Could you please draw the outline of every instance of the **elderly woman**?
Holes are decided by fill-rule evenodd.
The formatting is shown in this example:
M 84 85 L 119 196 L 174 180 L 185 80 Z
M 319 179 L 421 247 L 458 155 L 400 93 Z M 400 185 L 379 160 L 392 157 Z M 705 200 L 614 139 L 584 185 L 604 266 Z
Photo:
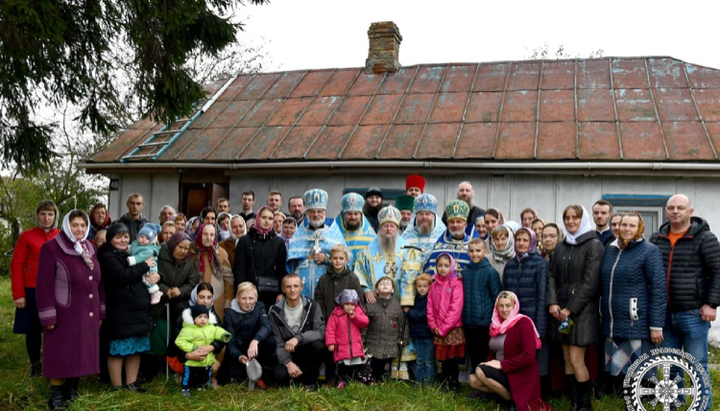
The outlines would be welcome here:
M 549 313 L 555 319 L 551 323 L 551 338 L 556 342 L 562 343 L 565 362 L 566 381 L 573 406 L 581 410 L 591 409 L 592 391 L 592 384 L 588 367 L 585 361 L 585 354 L 587 347 L 597 344 L 599 336 L 599 292 L 601 285 L 600 269 L 603 261 L 605 251 L 590 223 L 590 215 L 585 208 L 579 205 L 572 205 L 565 208 L 563 215 L 563 221 L 566 234 L 564 241 L 558 244 L 549 265 L 546 303 L 549 307 Z
M 176 318 L 187 306 L 187 302 L 194 287 L 198 284 L 199 278 L 197 270 L 191 259 L 190 250 L 192 245 L 189 236 L 183 231 L 172 236 L 168 241 L 161 245 L 158 260 L 158 270 L 162 276 L 162 280 L 158 283 L 160 290 L 164 296 L 162 300 L 170 305 L 170 318 Z
M 97 203 L 91 210 L 89 215 L 90 223 L 89 230 L 88 239 L 91 240 L 95 239 L 96 234 L 101 230 L 105 230 L 112 222 L 109 216 L 109 213 L 106 205 L 102 203 Z
M 178 232 L 174 222 L 172 221 L 168 221 L 163 223 L 161 229 L 160 236 L 158 236 L 159 242 L 161 244 L 167 242 L 174 234 Z
M 145 275 L 147 282 L 153 284 L 157 283 L 161 277 L 156 273 L 147 275 L 149 268 L 155 265 L 154 257 L 131 267 L 128 262 L 130 237 L 128 227 L 121 223 L 116 223 L 107 228 L 107 242 L 98 249 L 98 260 L 100 264 L 106 291 L 107 305 L 107 324 L 110 335 L 110 347 L 108 365 L 111 383 L 115 390 L 123 387 L 122 375 L 124 366 L 126 382 L 125 386 L 129 391 L 142 392 L 146 391 L 136 382 L 140 365 L 141 354 L 150 349 L 149 335 L 152 329 L 152 320 L 150 308 L 150 296 L 142 280 Z
M 50 409 L 64 408 L 68 402 L 78 398 L 77 390 L 79 377 L 97 374 L 99 370 L 99 327 L 105 313 L 103 288 L 100 283 L 100 269 L 92 243 L 87 241 L 89 218 L 83 210 L 73 210 L 63 218 L 62 233 L 43 244 L 40 253 L 40 260 L 37 272 L 37 307 L 41 322 L 44 328 L 44 350 L 47 354 L 43 366 L 43 375 L 50 379 L 51 389 L 49 404 Z
M 13 328 L 14 333 L 26 335 L 26 348 L 31 366 L 30 376 L 39 376 L 42 371 L 41 355 L 42 335 L 42 326 L 38 314 L 36 302 L 36 280 L 41 248 L 43 244 L 57 236 L 61 232 L 57 228 L 58 211 L 56 206 L 51 200 L 42 200 L 36 208 L 36 227 L 25 231 L 21 233 L 14 247 L 11 265 L 11 284 L 13 299 L 16 310 Z
M 230 308 L 226 313 L 225 329 L 233 335 L 227 347 L 228 357 L 226 361 L 229 367 L 231 376 L 235 381 L 247 378 L 246 364 L 255 358 L 264 367 L 272 367 L 276 347 L 271 324 L 266 308 L 262 302 L 258 301 L 258 294 L 255 285 L 249 282 L 243 282 L 238 287 L 236 297 L 232 302 Z M 258 386 L 264 389 L 264 383 L 258 380 Z
M 220 242 L 218 246 L 227 252 L 230 265 L 232 267 L 234 266 L 235 250 L 238 239 L 246 234 L 246 228 L 245 221 L 241 215 L 233 215 L 230 220 L 230 237 Z
M 224 319 L 224 311 L 226 307 L 226 300 L 228 306 L 233 297 L 233 279 L 232 268 L 229 263 L 228 255 L 225 250 L 217 246 L 217 240 L 216 229 L 213 223 L 204 223 L 198 228 L 194 243 L 197 254 L 194 255 L 196 268 L 201 282 L 210 283 L 213 287 L 215 298 L 214 304 L 215 312 L 221 321 Z M 229 292 L 229 299 L 226 294 Z
M 287 272 L 285 263 L 287 254 L 285 243 L 273 230 L 273 220 L 274 214 L 269 207 L 265 206 L 256 213 L 258 223 L 250 229 L 247 235 L 238 240 L 233 271 L 235 285 L 248 281 L 258 286 L 259 300 L 268 308 L 274 304 L 281 294 L 279 283 Z
M 643 239 L 644 223 L 639 213 L 631 212 L 622 216 L 618 238 L 607 246 L 601 270 L 603 299 L 601 299 L 602 331 L 605 338 L 605 371 L 610 374 L 613 390 L 616 394 L 621 388 L 629 366 L 636 360 L 655 345 L 663 342 L 663 331 L 666 309 L 666 278 L 661 253 L 655 245 Z
M 496 393 L 508 402 L 513 403 L 518 410 L 553 410 L 550 405 L 542 401 L 539 374 L 535 358 L 535 351 L 541 347 L 541 342 L 537 331 L 531 319 L 524 315 L 520 314 L 520 304 L 515 294 L 508 291 L 502 291 L 497 298 L 490 328 L 490 341 L 489 345 L 494 359 L 480 364 L 470 376 L 470 386 L 485 393 Z

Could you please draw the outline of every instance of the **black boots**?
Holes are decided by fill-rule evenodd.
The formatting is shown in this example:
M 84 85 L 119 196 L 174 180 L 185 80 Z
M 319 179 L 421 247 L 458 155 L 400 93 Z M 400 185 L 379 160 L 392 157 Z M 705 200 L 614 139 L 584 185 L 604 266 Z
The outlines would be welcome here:
M 62 410 L 66 409 L 67 402 L 64 393 L 64 386 L 60 385 L 51 385 L 51 389 L 50 396 L 48 403 L 49 408 L 52 410 Z
M 67 401 L 72 401 L 76 400 L 79 396 L 78 389 L 79 382 L 79 378 L 67 378 L 63 386 L 64 394 Z
M 592 382 L 589 380 L 584 382 L 577 382 L 577 388 L 578 398 L 577 407 L 577 411 L 592 411 Z
M 33 362 L 31 365 L 30 377 L 37 377 L 42 376 L 42 362 L 38 361 L 37 362 Z
M 571 405 L 571 411 L 578 411 L 578 383 L 576 379 L 574 374 L 569 374 L 571 375 L 566 374 L 565 377 L 568 395 L 570 399 Z

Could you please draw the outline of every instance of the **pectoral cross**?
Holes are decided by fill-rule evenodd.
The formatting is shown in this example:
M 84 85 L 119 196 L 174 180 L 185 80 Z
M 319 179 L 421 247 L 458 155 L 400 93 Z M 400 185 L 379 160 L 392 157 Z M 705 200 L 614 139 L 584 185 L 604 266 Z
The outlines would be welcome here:
M 316 254 L 321 252 L 322 250 L 320 246 L 320 241 L 324 240 L 323 236 L 322 235 L 322 230 L 315 230 L 313 234 L 312 238 L 314 241 L 314 247 L 312 248 L 313 254 Z

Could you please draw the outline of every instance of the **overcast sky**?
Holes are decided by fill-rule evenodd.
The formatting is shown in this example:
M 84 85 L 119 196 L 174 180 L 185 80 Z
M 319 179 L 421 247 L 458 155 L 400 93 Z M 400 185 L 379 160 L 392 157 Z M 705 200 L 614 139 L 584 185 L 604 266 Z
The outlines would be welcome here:
M 638 1 L 634 0 L 580 1 L 493 1 L 359 0 L 271 0 L 270 5 L 258 6 L 249 5 L 239 10 L 240 15 L 248 15 L 245 36 L 255 42 L 266 40 L 265 48 L 273 63 L 267 71 L 352 67 L 364 67 L 368 47 L 367 30 L 372 22 L 393 21 L 398 25 L 403 39 L 400 50 L 401 65 L 436 63 L 486 62 L 525 59 L 537 48 L 548 42 L 552 52 L 561 44 L 571 56 L 585 57 L 595 50 L 604 49 L 604 56 L 670 56 L 696 64 L 720 69 L 720 50 L 717 19 L 720 1 Z

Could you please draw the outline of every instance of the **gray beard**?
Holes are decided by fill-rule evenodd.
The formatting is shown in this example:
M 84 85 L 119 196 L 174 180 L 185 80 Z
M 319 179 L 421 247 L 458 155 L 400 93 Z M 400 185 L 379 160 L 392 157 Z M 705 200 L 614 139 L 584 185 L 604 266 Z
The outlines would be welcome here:
M 455 240 L 463 240 L 465 235 L 465 231 L 463 230 L 459 230 L 455 231 L 449 230 L 450 233 L 452 238 Z
M 383 236 L 379 236 L 378 239 L 380 248 L 383 254 L 395 254 L 396 247 L 397 237 L 395 236 L 388 238 Z
M 418 234 L 423 235 L 428 235 L 432 233 L 433 229 L 433 227 L 431 226 L 417 226 L 417 228 Z
M 401 230 L 405 230 L 407 227 L 409 223 L 404 221 L 401 221 L 400 223 L 400 227 L 399 227 Z
M 322 228 L 324 224 L 324 220 L 315 221 L 311 220 L 309 222 L 310 227 L 314 229 Z

